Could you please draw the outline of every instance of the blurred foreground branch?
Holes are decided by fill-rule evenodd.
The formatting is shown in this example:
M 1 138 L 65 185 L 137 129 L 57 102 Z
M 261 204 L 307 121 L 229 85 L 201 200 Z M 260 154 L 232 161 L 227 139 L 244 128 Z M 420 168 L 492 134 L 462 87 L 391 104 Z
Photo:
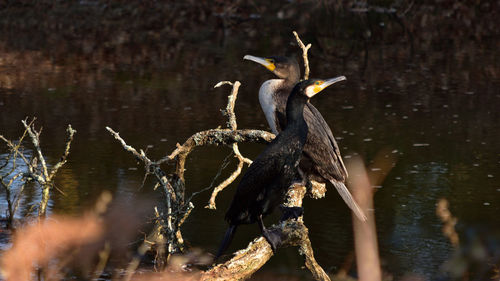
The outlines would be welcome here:
M 353 215 L 352 218 L 358 280 L 363 281 L 382 281 L 382 275 L 378 247 L 375 216 L 373 198 L 376 190 L 373 186 L 380 186 L 391 169 L 396 160 L 388 150 L 382 150 L 377 155 L 373 163 L 367 170 L 378 172 L 368 173 L 361 158 L 357 157 L 347 162 L 347 167 L 349 172 L 348 185 L 354 198 L 368 218 L 366 222 L 362 222 Z
M 436 214 L 440 219 L 443 223 L 443 227 L 442 230 L 444 235 L 449 239 L 451 243 L 455 248 L 459 246 L 459 237 L 455 229 L 457 222 L 457 218 L 453 216 L 449 209 L 449 203 L 447 199 L 441 198 L 437 204 L 436 210 Z

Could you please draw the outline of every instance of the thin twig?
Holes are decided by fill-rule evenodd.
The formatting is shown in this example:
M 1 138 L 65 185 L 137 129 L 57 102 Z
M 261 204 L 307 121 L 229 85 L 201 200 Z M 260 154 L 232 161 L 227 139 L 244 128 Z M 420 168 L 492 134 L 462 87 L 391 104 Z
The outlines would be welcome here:
M 167 218 L 166 216 L 167 233 L 170 239 L 170 242 L 168 246 L 168 250 L 169 254 L 174 253 L 176 248 L 175 247 L 174 237 L 176 232 L 177 232 L 177 228 L 173 220 L 173 208 L 177 206 L 176 202 L 177 200 L 176 194 L 174 189 L 167 178 L 164 172 L 160 169 L 158 164 L 152 161 L 148 158 L 143 150 L 138 151 L 134 148 L 126 143 L 120 136 L 119 133 L 108 127 L 105 128 L 121 143 L 123 148 L 133 154 L 136 158 L 140 160 L 144 163 L 146 172 L 152 171 L 163 188 L 165 194 L 167 198 L 166 202 Z
M 38 157 L 40 161 L 41 162 L 43 175 L 46 180 L 49 179 L 49 175 L 47 165 L 44 157 L 41 150 L 39 137 L 41 130 L 38 133 L 33 127 L 32 129 L 32 125 L 28 125 L 26 122 L 27 119 L 21 121 L 27 131 L 38 154 Z
M 234 109 L 237 96 L 239 88 L 241 84 L 238 80 L 233 83 L 227 81 L 223 81 L 214 86 L 214 88 L 220 87 L 222 85 L 227 84 L 232 85 L 232 91 L 230 95 L 228 97 L 228 102 L 225 113 L 228 117 L 228 128 L 232 129 L 233 131 L 237 129 L 237 126 L 235 113 Z
M 70 124 L 69 124 L 67 128 L 68 137 L 63 155 L 62 155 L 61 159 L 52 169 L 49 176 L 48 181 L 52 181 L 53 178 L 59 169 L 67 162 L 67 158 L 69 154 L 71 144 L 73 140 L 74 135 L 77 131 L 72 128 Z
M 209 186 L 202 189 L 198 191 L 192 193 L 186 202 L 191 202 L 193 197 L 197 195 L 212 189 L 215 183 L 215 182 L 219 177 L 224 169 L 229 165 L 230 161 L 228 161 L 229 157 L 234 154 L 231 152 L 230 154 L 226 156 L 226 157 L 223 161 L 212 181 Z
M 308 54 L 307 54 L 312 45 L 309 43 L 306 47 L 300 38 L 299 37 L 296 31 L 293 31 L 293 33 L 296 39 L 299 46 L 302 50 L 303 54 L 304 65 L 305 69 L 304 76 L 304 80 L 307 80 L 309 77 L 310 72 L 309 65 Z
M 120 136 L 118 132 L 116 132 L 109 127 L 106 126 L 105 128 L 113 135 L 115 139 L 119 141 L 122 145 L 123 148 L 127 151 L 131 153 L 137 158 L 143 160 L 150 160 L 146 157 L 143 157 L 136 149 L 126 143 Z
M 240 174 L 244 164 L 244 162 L 240 161 L 239 162 L 235 171 L 225 180 L 216 187 L 214 189 L 208 204 L 205 208 L 212 209 L 216 209 L 215 199 L 219 192 L 221 191 L 235 180 Z
M 246 162 L 249 166 L 253 162 L 249 159 L 242 156 L 239 150 L 237 142 L 231 144 L 236 157 L 238 158 L 239 162 L 234 172 L 225 180 L 216 187 L 214 189 L 208 204 L 205 208 L 216 209 L 215 199 L 219 192 L 231 184 L 241 173 L 243 167 Z M 222 85 L 227 84 L 232 85 L 232 89 L 231 93 L 228 97 L 228 103 L 224 114 L 228 116 L 228 127 L 233 131 L 237 131 L 237 125 L 235 111 L 234 111 L 236 99 L 238 94 L 238 90 L 241 84 L 238 80 L 233 83 L 227 81 L 222 81 L 213 87 L 219 87 Z

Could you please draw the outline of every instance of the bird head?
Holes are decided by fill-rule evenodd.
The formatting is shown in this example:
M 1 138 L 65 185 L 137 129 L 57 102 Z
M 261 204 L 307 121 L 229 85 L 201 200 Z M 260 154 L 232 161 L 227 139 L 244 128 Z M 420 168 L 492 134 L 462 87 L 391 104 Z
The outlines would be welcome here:
M 309 98 L 311 98 L 329 86 L 338 82 L 346 80 L 346 76 L 341 76 L 337 77 L 324 80 L 320 79 L 309 79 L 301 82 L 297 85 L 300 89 L 299 90 L 303 93 Z
M 280 78 L 285 79 L 289 79 L 294 81 L 298 81 L 300 77 L 300 69 L 296 60 L 295 59 L 282 56 L 258 57 L 250 55 L 246 55 L 243 59 L 253 61 L 262 65 L 272 72 Z

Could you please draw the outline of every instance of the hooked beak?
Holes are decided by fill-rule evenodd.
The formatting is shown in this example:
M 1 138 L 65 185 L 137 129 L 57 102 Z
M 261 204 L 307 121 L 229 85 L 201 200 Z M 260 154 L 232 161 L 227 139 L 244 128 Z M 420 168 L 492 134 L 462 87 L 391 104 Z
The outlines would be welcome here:
M 245 55 L 243 59 L 246 60 L 250 60 L 260 64 L 267 68 L 268 70 L 273 71 L 274 71 L 276 67 L 274 63 L 272 63 L 270 59 L 263 58 L 250 55 Z
M 338 76 L 340 77 L 331 78 L 323 81 L 318 85 L 314 85 L 312 91 L 308 89 L 306 92 L 306 95 L 310 98 L 311 98 L 315 95 L 323 90 L 329 86 L 338 82 L 346 80 L 346 77 L 344 76 Z

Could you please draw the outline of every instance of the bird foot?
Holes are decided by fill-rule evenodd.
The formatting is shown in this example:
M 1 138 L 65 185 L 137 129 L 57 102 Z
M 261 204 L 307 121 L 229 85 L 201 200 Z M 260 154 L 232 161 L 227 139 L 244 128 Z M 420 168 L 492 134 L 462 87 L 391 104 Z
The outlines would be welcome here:
M 303 215 L 303 208 L 301 207 L 290 207 L 280 206 L 282 213 L 282 218 L 281 216 L 280 222 L 287 221 L 285 220 L 292 219 L 297 219 L 301 216 Z
M 277 229 L 273 230 L 266 229 L 266 230 L 262 232 L 262 233 L 264 237 L 270 245 L 273 252 L 273 254 L 275 254 L 278 247 L 281 246 L 282 242 L 282 237 L 281 239 L 282 233 L 282 231 Z

